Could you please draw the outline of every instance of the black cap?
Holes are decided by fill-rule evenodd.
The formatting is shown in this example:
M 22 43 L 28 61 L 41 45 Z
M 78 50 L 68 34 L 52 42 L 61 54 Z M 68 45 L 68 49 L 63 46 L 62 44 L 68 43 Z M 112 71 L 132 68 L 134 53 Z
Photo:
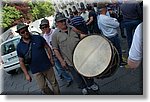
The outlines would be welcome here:
M 24 28 L 28 28 L 30 26 L 23 23 L 19 23 L 17 26 L 17 31 L 15 32 L 19 33 L 20 30 Z
M 49 25 L 49 21 L 48 20 L 44 18 L 45 19 L 41 20 L 41 22 L 40 26 L 47 25 Z
M 55 20 L 56 22 L 64 20 L 66 20 L 66 18 L 64 14 L 60 13 L 58 13 L 57 15 L 56 13 Z

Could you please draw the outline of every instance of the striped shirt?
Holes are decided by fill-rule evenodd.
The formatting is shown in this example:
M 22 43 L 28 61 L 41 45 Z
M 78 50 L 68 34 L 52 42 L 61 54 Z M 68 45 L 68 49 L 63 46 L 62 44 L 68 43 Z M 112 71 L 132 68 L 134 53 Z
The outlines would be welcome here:
M 85 22 L 83 18 L 84 17 L 78 16 L 76 16 L 72 18 L 70 24 L 70 25 L 75 26 L 81 25 L 86 23 Z

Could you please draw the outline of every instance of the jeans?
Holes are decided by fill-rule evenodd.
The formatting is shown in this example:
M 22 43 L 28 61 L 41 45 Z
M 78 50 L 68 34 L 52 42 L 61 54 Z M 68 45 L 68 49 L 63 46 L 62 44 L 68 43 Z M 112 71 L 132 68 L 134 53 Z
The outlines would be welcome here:
M 124 20 L 123 23 L 123 25 L 126 30 L 127 37 L 128 49 L 129 50 L 131 46 L 134 32 L 135 30 L 139 23 L 140 25 L 141 21 L 142 20 Z
M 70 73 L 67 73 L 65 69 L 63 69 L 59 60 L 55 57 L 54 56 L 55 66 L 55 67 L 59 77 L 61 76 L 68 82 L 72 81 L 72 77 L 68 74 Z
M 92 78 L 88 78 L 83 76 L 79 74 L 73 66 L 68 66 L 69 70 L 71 73 L 73 77 L 73 78 L 78 85 L 78 87 L 82 89 L 85 88 L 89 87 L 94 84 L 94 79 Z
M 122 56 L 122 50 L 120 44 L 120 40 L 118 34 L 110 38 L 107 38 L 110 40 L 117 50 L 119 54 L 120 61 L 120 65 L 122 61 L 123 61 Z

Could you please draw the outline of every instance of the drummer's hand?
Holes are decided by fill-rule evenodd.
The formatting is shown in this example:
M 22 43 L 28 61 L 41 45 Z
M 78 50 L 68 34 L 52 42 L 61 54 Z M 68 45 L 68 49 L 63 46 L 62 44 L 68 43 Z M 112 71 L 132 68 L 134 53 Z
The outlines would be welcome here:
M 53 59 L 52 59 L 50 59 L 50 61 L 53 67 L 55 64 Z

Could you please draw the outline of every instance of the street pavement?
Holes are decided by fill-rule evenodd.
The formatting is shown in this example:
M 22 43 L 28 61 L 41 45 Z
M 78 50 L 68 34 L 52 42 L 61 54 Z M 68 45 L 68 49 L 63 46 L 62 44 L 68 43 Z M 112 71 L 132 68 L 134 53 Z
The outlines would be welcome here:
M 90 92 L 89 94 L 94 95 L 142 95 L 143 91 L 143 85 L 142 72 L 141 68 L 134 70 L 129 69 L 121 67 L 119 68 L 118 68 L 114 75 L 113 75 L 110 77 L 102 79 L 99 79 L 95 78 L 95 82 L 99 85 L 99 91 L 95 92 L 91 91 Z M 4 79 L 2 94 L 7 95 L 13 94 L 14 95 L 35 95 L 42 95 L 42 93 L 39 89 L 34 78 L 33 78 L 32 82 L 27 82 L 22 71 L 19 71 L 18 73 L 14 75 L 10 75 L 4 72 Z M 66 81 L 64 80 L 60 80 L 57 76 L 58 83 L 59 83 L 60 89 L 62 95 L 81 95 L 81 89 L 78 88 L 76 83 L 74 81 L 68 88 L 66 85 Z M 56 72 L 56 77 L 57 75 L 57 73 Z
M 93 95 L 142 95 L 143 93 L 143 68 L 141 65 L 140 67 L 134 70 L 123 67 L 119 67 L 115 73 L 111 76 L 103 79 L 100 79 L 94 78 L 96 83 L 99 85 L 99 90 L 96 92 L 89 90 L 90 93 L 88 94 Z M 30 82 L 26 81 L 23 73 L 20 69 L 17 74 L 11 75 L 10 75 L 5 72 L 4 71 L 2 77 L 3 83 L 2 94 L 7 95 L 29 95 L 43 95 L 43 94 L 38 87 L 34 78 L 33 78 L 32 82 Z M 61 80 L 57 77 L 56 77 L 58 81 L 60 87 L 61 95 L 82 95 L 81 91 L 82 90 L 78 88 L 77 84 L 73 81 L 73 83 L 68 87 L 66 87 L 66 82 L 65 80 Z M 126 40 L 127 39 L 119 37 L 121 38 L 121 41 L 122 49 L 126 51 L 126 52 L 123 53 L 124 59 L 125 61 L 127 58 L 127 51 Z M 56 71 L 55 70 L 56 76 L 58 76 Z M 31 73 L 30 70 L 29 73 Z M 50 84 L 49 85 L 50 87 Z

